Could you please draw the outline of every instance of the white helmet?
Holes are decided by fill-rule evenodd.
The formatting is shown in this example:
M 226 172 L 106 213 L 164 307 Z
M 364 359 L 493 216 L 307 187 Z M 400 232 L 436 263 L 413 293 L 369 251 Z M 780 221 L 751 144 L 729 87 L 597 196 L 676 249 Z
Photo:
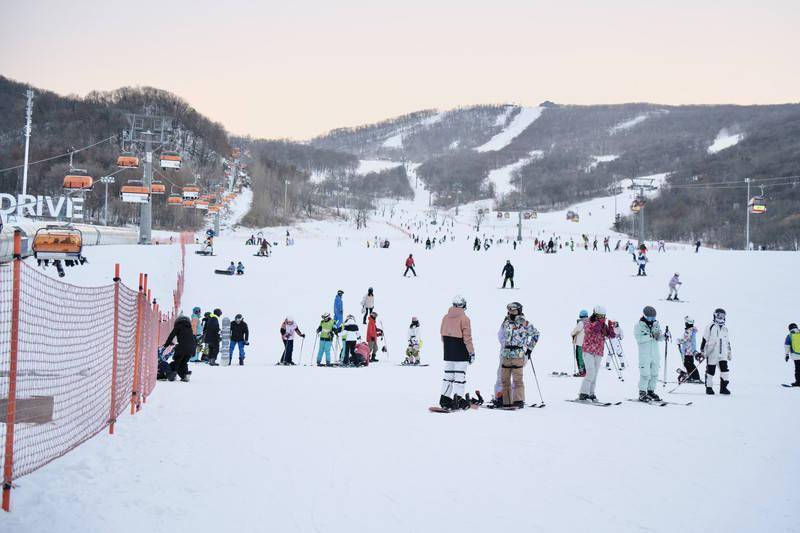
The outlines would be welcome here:
M 598 305 L 593 308 L 593 310 L 594 314 L 602 316 L 606 316 L 606 309 L 603 305 Z
M 460 295 L 455 295 L 452 301 L 453 306 L 466 309 L 467 303 L 464 297 Z
M 286 322 L 289 323 L 293 323 L 294 321 L 292 316 L 287 316 L 285 319 Z

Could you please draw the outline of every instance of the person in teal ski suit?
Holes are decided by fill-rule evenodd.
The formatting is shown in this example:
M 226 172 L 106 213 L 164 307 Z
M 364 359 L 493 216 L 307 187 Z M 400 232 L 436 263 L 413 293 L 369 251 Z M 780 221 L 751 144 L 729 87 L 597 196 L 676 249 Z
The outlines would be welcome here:
M 662 401 L 654 391 L 658 381 L 659 363 L 658 342 L 662 336 L 660 325 L 656 319 L 656 310 L 651 306 L 645 306 L 642 317 L 634 328 L 634 337 L 638 343 L 640 376 L 639 387 L 639 400 L 644 402 L 655 401 Z

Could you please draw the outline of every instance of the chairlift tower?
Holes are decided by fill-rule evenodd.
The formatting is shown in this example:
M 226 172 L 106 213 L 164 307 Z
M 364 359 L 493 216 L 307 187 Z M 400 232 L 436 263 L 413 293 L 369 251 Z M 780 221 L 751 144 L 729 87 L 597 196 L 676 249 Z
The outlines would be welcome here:
M 639 198 L 645 199 L 645 191 L 654 191 L 658 189 L 658 187 L 654 185 L 655 180 L 652 178 L 631 178 L 631 184 L 628 188 L 639 192 Z M 638 239 L 640 242 L 644 242 L 645 238 L 645 228 L 644 209 L 644 205 L 642 205 L 639 212 L 640 222 L 640 233 Z

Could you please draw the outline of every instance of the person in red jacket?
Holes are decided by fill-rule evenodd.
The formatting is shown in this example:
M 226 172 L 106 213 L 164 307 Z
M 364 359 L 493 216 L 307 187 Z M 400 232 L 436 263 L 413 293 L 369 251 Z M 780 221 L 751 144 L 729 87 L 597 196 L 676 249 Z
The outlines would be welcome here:
M 588 321 L 584 325 L 584 337 L 582 349 L 586 373 L 582 383 L 578 400 L 596 402 L 595 390 L 598 372 L 601 367 L 603 358 L 606 338 L 612 338 L 616 336 L 613 326 L 606 322 L 606 309 L 602 306 L 596 306 Z
M 377 344 L 378 336 L 382 336 L 383 333 L 381 329 L 377 327 L 376 323 L 377 313 L 373 311 L 369 315 L 366 338 L 370 349 L 370 362 L 376 362 L 377 360 L 376 355 L 378 348 Z
M 405 263 L 406 269 L 404 273 L 404 277 L 406 277 L 410 269 L 412 273 L 413 273 L 415 278 L 417 276 L 414 268 L 415 264 L 412 253 L 411 255 L 410 253 Z

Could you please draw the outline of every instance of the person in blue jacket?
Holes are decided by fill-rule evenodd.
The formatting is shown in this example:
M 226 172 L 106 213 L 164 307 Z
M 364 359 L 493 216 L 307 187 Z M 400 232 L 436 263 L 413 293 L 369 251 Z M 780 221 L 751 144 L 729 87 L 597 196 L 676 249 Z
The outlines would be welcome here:
M 334 328 L 339 332 L 343 322 L 343 290 L 338 290 L 334 302 L 333 316 L 334 320 Z
M 791 385 L 794 387 L 800 387 L 800 330 L 795 322 L 789 325 L 789 333 L 785 340 L 785 360 L 788 362 L 790 358 L 793 360 L 795 381 Z

